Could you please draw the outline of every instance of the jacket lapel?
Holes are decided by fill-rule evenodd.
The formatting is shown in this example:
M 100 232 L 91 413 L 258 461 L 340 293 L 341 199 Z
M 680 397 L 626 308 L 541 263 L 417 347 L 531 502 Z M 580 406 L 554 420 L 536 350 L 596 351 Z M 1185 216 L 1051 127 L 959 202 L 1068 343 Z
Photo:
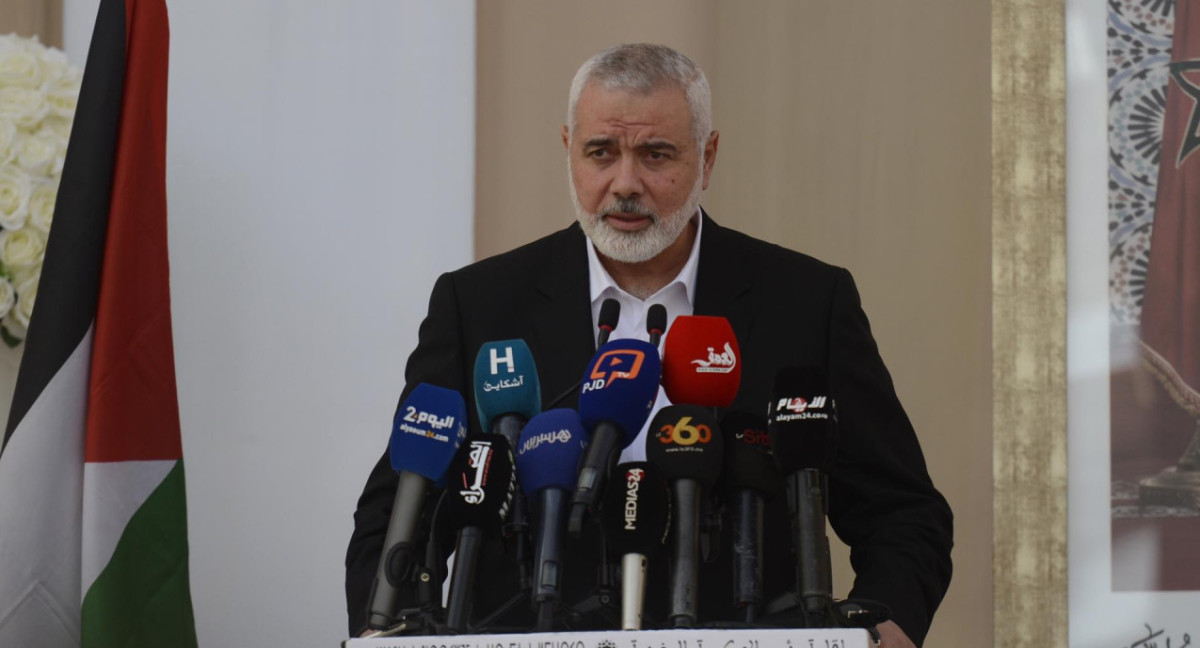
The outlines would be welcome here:
M 576 223 L 561 232 L 547 255 L 535 290 L 539 294 L 531 313 L 534 334 L 533 349 L 541 383 L 544 408 L 577 406 L 578 394 L 572 394 L 560 402 L 551 403 L 580 380 L 588 361 L 595 352 L 595 339 L 592 322 L 585 237 Z
M 726 317 L 731 324 L 743 353 L 750 340 L 750 335 L 753 322 L 753 313 L 745 297 L 751 291 L 752 281 L 747 254 L 742 250 L 736 233 L 721 227 L 710 218 L 707 213 L 703 213 L 704 223 L 702 234 L 694 310 L 694 314 Z

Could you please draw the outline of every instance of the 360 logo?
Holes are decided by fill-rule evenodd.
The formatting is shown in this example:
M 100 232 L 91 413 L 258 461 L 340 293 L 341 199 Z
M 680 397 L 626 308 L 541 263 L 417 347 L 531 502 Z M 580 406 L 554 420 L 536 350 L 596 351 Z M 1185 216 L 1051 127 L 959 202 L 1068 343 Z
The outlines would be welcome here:
M 663 444 L 674 444 L 684 446 L 690 446 L 697 443 L 706 444 L 712 440 L 712 430 L 705 424 L 692 425 L 692 417 L 684 416 L 673 425 L 668 424 L 661 427 L 657 435 L 658 440 Z

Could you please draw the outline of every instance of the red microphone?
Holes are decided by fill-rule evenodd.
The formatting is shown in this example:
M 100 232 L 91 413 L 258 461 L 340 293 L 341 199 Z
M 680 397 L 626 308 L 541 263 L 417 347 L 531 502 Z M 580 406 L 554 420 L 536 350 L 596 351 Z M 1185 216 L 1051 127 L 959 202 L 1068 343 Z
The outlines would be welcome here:
M 671 326 L 664 345 L 662 386 L 672 403 L 699 405 L 709 407 L 728 407 L 735 399 L 740 383 L 741 361 L 738 343 L 730 323 L 722 316 L 676 316 Z

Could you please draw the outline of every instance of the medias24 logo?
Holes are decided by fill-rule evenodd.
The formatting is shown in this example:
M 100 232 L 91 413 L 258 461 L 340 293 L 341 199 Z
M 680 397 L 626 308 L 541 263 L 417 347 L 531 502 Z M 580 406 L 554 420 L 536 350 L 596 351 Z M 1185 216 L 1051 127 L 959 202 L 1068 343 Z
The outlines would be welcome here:
M 730 343 L 726 342 L 722 353 L 715 352 L 714 347 L 707 347 L 708 355 L 706 360 L 699 359 L 690 361 L 697 366 L 696 373 L 731 373 L 736 366 L 737 360 L 736 355 L 731 347 Z
M 778 410 L 786 410 L 798 413 L 802 413 L 810 409 L 819 409 L 824 407 L 827 401 L 827 396 L 816 396 L 810 401 L 802 397 L 790 398 L 783 398 L 778 401 L 776 408 Z
M 607 351 L 598 358 L 592 371 L 588 377 L 589 381 L 582 385 L 581 393 L 602 389 L 612 384 L 613 381 L 620 379 L 635 379 L 639 374 L 646 355 L 641 351 L 629 349 L 616 349 Z
M 632 468 L 627 471 L 626 480 L 626 499 L 624 509 L 624 530 L 635 531 L 637 528 L 638 502 L 638 494 L 640 483 L 644 477 L 645 471 L 640 468 Z

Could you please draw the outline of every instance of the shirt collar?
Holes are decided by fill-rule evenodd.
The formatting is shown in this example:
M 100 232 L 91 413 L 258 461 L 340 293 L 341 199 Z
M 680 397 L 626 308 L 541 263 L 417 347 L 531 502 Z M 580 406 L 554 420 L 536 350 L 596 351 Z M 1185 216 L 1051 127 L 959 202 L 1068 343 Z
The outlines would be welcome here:
M 639 302 L 651 302 L 666 291 L 676 285 L 683 286 L 688 304 L 694 307 L 696 280 L 698 268 L 698 260 L 703 222 L 702 211 L 698 210 L 694 217 L 697 221 L 697 231 L 688 259 L 675 278 L 653 295 L 644 300 L 638 299 L 620 288 L 600 262 L 597 251 L 590 238 L 585 237 L 589 268 L 590 296 L 593 305 L 608 294 L 615 293 Z

